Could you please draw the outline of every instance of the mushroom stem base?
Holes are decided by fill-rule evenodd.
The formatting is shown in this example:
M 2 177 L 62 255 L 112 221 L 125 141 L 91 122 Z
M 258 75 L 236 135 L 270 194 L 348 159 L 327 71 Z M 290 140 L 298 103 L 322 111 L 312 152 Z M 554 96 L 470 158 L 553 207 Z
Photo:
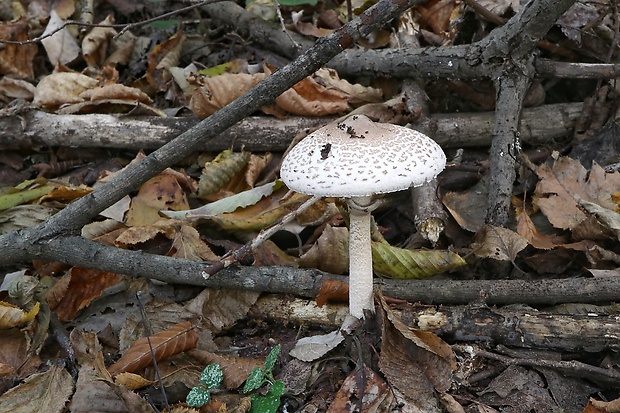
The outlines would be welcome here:
M 350 222 L 349 257 L 349 302 L 350 314 L 359 319 L 363 319 L 365 309 L 374 313 L 373 286 L 372 254 L 371 249 L 370 230 L 371 216 L 370 211 L 372 209 L 370 198 L 363 197 L 354 199 L 355 206 L 349 203 Z M 368 207 L 362 208 L 367 205 Z

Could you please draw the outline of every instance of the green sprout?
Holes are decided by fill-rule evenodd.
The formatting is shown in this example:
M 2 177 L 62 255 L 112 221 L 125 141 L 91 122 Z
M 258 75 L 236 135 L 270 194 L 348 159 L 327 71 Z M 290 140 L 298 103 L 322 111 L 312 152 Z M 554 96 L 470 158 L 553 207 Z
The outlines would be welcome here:
M 218 388 L 223 380 L 223 373 L 220 366 L 217 364 L 211 364 L 206 366 L 199 379 L 201 385 L 192 388 L 186 398 L 186 403 L 190 406 L 199 408 L 206 404 L 210 400 L 211 394 L 211 390 Z
M 278 344 L 271 350 L 264 363 L 264 368 L 258 367 L 254 368 L 249 375 L 242 392 L 247 393 L 258 389 L 268 383 L 271 386 L 265 395 L 261 395 L 257 393 L 251 394 L 251 406 L 250 413 L 275 413 L 280 404 L 280 398 L 284 393 L 284 382 L 281 380 L 275 380 L 272 371 L 282 346 Z

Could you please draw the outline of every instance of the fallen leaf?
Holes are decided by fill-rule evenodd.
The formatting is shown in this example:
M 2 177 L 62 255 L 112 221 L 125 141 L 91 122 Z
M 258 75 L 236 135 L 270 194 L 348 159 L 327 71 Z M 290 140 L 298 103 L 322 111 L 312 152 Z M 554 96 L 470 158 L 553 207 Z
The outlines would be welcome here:
M 86 90 L 97 87 L 100 82 L 87 76 L 78 73 L 64 72 L 55 72 L 43 78 L 37 85 L 33 102 L 34 105 L 47 109 L 56 109 L 62 105 L 73 103 L 79 103 L 85 100 L 79 96 Z
M 112 15 L 108 15 L 104 20 L 98 24 L 102 26 L 95 27 L 88 33 L 86 35 L 82 41 L 82 55 L 89 66 L 94 67 L 101 67 L 106 57 L 109 45 L 110 39 L 114 37 L 118 32 L 112 27 L 101 27 L 110 25 L 114 23 L 114 19 Z
M 368 412 L 385 412 L 390 411 L 394 398 L 389 386 L 382 377 L 366 366 L 362 365 L 352 371 L 342 384 L 329 407 L 326 413 L 355 412 L 353 411 Z
M 65 405 L 73 393 L 74 380 L 64 367 L 53 365 L 47 371 L 30 375 L 23 382 L 8 390 L 0 396 L 0 405 L 4 412 L 24 413 L 35 412 L 60 412 L 64 411 Z
M 477 236 L 478 241 L 471 245 L 475 255 L 484 258 L 490 258 L 501 261 L 514 261 L 518 253 L 527 247 L 528 243 L 527 239 L 512 230 L 505 228 L 487 225 L 483 229 Z
M 53 35 L 40 40 L 46 51 L 50 63 L 55 67 L 60 64 L 65 65 L 77 59 L 80 54 L 80 48 L 68 27 L 65 27 L 56 32 L 64 23 L 63 19 L 59 16 L 55 10 L 51 10 L 49 17 L 49 21 L 42 36 L 48 35 L 53 32 L 56 31 Z
M 146 337 L 140 339 L 133 343 L 130 348 L 126 350 L 122 357 L 107 370 L 113 375 L 123 372 L 136 372 L 146 367 L 152 363 L 151 347 L 155 357 L 159 361 L 168 358 L 176 354 L 195 348 L 198 338 L 198 334 L 192 330 L 192 326 L 190 322 L 183 322 L 177 324 L 162 332 L 150 336 L 150 344 Z
M 3 44 L 3 48 L 0 51 L 0 74 L 5 75 L 14 75 L 21 78 L 35 79 L 33 62 L 38 50 L 36 44 Z M 24 41 L 29 40 L 29 21 L 25 18 L 20 18 L 17 20 L 9 22 L 4 21 L 0 22 L 0 38 L 5 40 L 16 41 Z
M 517 212 L 517 225 L 516 232 L 527 240 L 529 244 L 536 248 L 548 250 L 554 248 L 556 245 L 552 236 L 546 234 L 540 233 L 528 214 L 518 207 Z
M 146 73 L 146 78 L 149 84 L 158 91 L 166 91 L 169 87 L 172 76 L 169 69 L 178 65 L 183 45 L 187 37 L 180 31 L 167 40 L 155 46 L 152 51 L 148 56 L 148 69 Z
M 136 88 L 130 87 L 120 84 L 110 84 L 104 86 L 92 89 L 89 89 L 80 94 L 79 97 L 87 101 L 116 100 L 126 100 L 130 102 L 137 101 L 146 104 L 152 103 L 152 101 L 148 95 Z
M 466 265 L 465 260 L 455 253 L 450 251 L 434 250 L 413 250 L 398 248 L 382 242 L 372 242 L 372 248 L 373 270 L 380 276 L 388 278 L 407 279 L 422 279 L 432 277 L 443 273 Z
M 343 302 L 345 303 L 348 302 L 349 284 L 336 280 L 328 279 L 322 283 L 318 293 L 316 297 L 316 303 L 318 307 L 321 307 L 330 301 Z
M 125 277 L 121 275 L 94 269 L 90 269 L 79 267 L 73 267 L 46 293 L 46 300 L 50 307 L 56 314 L 60 320 L 68 320 L 73 319 L 78 312 L 86 307 L 94 300 L 100 296 L 106 288 L 119 283 Z
M 213 193 L 219 190 L 228 184 L 233 178 L 236 175 L 246 167 L 250 158 L 250 153 L 245 151 L 239 152 L 233 152 L 230 150 L 225 150 L 219 154 L 214 160 L 205 164 L 200 177 L 198 187 L 198 197 L 204 197 Z
M 389 307 L 381 294 L 378 295 L 381 303 L 383 321 L 382 330 L 382 349 L 379 361 L 380 369 L 387 379 L 389 384 L 395 387 L 404 395 L 416 396 L 408 398 L 408 402 L 416 406 L 420 411 L 429 412 L 439 411 L 435 392 L 446 392 L 452 384 L 452 375 L 456 367 L 456 360 L 450 346 L 433 333 L 412 329 L 399 320 Z
M 187 81 L 192 85 L 190 102 L 188 106 L 193 113 L 200 118 L 206 118 L 242 95 L 268 76 L 264 73 L 252 74 L 244 74 L 246 73 L 232 74 L 226 73 L 221 75 L 213 77 L 197 76 L 190 76 Z
M 129 226 L 149 225 L 161 219 L 159 213 L 160 210 L 173 210 L 177 211 L 190 209 L 186 194 L 184 190 L 175 176 L 167 173 L 161 173 L 143 184 L 137 194 L 132 200 L 131 206 L 127 213 L 127 218 L 125 223 Z
M 263 361 L 244 357 L 232 356 L 214 353 L 202 350 L 194 349 L 189 352 L 190 355 L 199 361 L 204 365 L 214 364 L 218 364 L 221 368 L 224 374 L 224 379 L 223 384 L 225 389 L 235 389 L 242 385 L 246 380 L 251 371 L 258 367 L 263 367 Z
M 34 319 L 38 312 L 41 305 L 37 302 L 31 310 L 27 312 L 18 307 L 6 302 L 0 301 L 0 330 L 4 330 L 25 324 Z
M 301 338 L 296 343 L 294 348 L 289 353 L 289 355 L 303 361 L 308 362 L 316 360 L 320 358 L 338 346 L 344 339 L 344 337 L 339 329 L 330 333 Z
M 586 170 L 579 161 L 566 157 L 560 157 L 551 168 L 544 164 L 539 166 L 536 171 L 539 179 L 535 192 L 535 202 L 548 219 L 556 228 L 567 229 L 572 229 L 587 217 L 578 205 L 581 200 L 591 202 L 608 209 L 614 210 L 616 206 L 613 202 L 611 196 L 620 186 L 620 172 L 608 173 L 597 164 L 593 164 L 590 171 Z
M 307 77 L 302 80 L 276 98 L 275 102 L 278 107 L 289 113 L 301 116 L 323 116 L 343 113 L 349 111 L 348 94 L 335 90 L 326 88 L 318 83 L 310 77 Z
M 303 255 L 299 258 L 299 266 L 306 268 L 314 268 L 334 274 L 342 274 L 348 271 L 349 267 L 349 234 L 347 228 L 343 227 L 334 227 L 327 225 L 313 246 Z

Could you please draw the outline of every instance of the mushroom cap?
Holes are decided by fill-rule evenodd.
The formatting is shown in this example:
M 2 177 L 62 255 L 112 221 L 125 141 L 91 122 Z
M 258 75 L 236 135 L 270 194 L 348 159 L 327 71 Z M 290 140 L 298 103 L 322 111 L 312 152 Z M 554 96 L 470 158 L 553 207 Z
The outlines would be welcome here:
M 354 115 L 341 122 L 329 124 L 304 138 L 287 154 L 282 163 L 280 172 L 281 178 L 289 188 L 301 193 L 313 195 L 341 197 L 358 197 L 393 192 L 415 186 L 419 186 L 437 176 L 445 168 L 446 158 L 440 146 L 426 135 L 408 128 L 390 124 L 374 122 L 364 115 Z

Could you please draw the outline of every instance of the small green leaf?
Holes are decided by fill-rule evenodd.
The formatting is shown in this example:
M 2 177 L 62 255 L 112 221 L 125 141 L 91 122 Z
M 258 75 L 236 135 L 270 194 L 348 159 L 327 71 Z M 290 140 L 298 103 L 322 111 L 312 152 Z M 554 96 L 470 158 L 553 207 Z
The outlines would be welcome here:
M 223 380 L 223 373 L 220 366 L 217 364 L 211 364 L 206 366 L 201 375 L 199 379 L 201 383 L 205 385 L 207 389 L 214 389 L 219 387 Z
M 261 396 L 257 394 L 251 396 L 252 403 L 250 413 L 275 413 L 280 405 L 280 398 L 284 393 L 284 382 L 281 380 L 276 380 L 271 387 L 265 396 Z
M 198 386 L 191 389 L 186 398 L 186 402 L 189 406 L 194 407 L 201 407 L 209 401 L 210 397 L 210 391 L 203 387 Z
M 244 386 L 243 393 L 247 393 L 254 390 L 259 388 L 262 384 L 264 380 L 265 376 L 265 372 L 259 367 L 255 367 L 251 372 L 248 377 Z
M 271 351 L 267 357 L 264 364 L 266 373 L 267 372 L 271 372 L 271 371 L 274 367 L 281 349 L 281 344 L 277 344 Z

